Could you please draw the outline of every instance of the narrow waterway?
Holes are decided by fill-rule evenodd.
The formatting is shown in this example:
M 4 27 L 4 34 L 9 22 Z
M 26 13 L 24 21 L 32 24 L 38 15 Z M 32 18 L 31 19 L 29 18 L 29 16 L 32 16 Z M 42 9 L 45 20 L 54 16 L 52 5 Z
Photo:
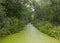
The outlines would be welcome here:
M 60 43 L 59 41 L 45 34 L 41 32 L 37 29 L 30 23 L 23 29 L 25 30 L 21 31 L 18 33 L 11 35 L 8 36 L 0 40 L 0 43 Z

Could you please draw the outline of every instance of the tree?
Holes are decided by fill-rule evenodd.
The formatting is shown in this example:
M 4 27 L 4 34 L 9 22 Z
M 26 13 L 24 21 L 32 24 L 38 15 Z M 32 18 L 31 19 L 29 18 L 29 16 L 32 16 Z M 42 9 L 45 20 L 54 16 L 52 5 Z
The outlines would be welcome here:
M 6 14 L 5 9 L 0 3 L 0 28 L 1 30 L 4 24 L 3 21 L 4 21 Z
M 2 13 L 0 14 L 2 18 L 0 19 L 5 21 L 0 21 L 3 22 L 4 24 L 1 24 L 2 29 L 1 29 L 0 34 L 1 36 L 4 36 L 15 33 L 17 32 L 23 30 L 23 27 L 28 23 L 29 23 L 30 20 L 31 20 L 31 14 L 32 14 L 31 10 L 28 8 L 27 5 L 26 5 L 27 3 L 25 3 L 25 1 L 22 1 L 22 0 L 5 0 L 5 2 L 0 4 L 1 4 L 3 7 L 1 7 L 2 9 L 0 9 Z M 4 13 L 4 11 L 6 12 Z M 5 13 L 7 14 L 5 15 Z M 3 8 L 4 7 L 4 9 Z M 3 25 L 3 27 L 2 26 Z M 5 17 L 6 16 L 6 17 Z M 4 17 L 5 17 L 5 18 Z M 4 18 L 4 19 L 3 18 Z

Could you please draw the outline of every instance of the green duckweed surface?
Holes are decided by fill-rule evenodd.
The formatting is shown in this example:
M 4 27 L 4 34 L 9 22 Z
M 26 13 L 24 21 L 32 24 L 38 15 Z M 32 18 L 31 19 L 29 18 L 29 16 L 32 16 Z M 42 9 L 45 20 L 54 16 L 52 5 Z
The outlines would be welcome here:
M 0 42 L 1 43 L 60 43 L 59 40 L 57 40 L 41 32 L 37 29 L 31 24 L 30 23 L 23 29 L 25 30 L 21 31 L 18 33 L 11 35 L 10 35 L 6 37 L 1 39 Z

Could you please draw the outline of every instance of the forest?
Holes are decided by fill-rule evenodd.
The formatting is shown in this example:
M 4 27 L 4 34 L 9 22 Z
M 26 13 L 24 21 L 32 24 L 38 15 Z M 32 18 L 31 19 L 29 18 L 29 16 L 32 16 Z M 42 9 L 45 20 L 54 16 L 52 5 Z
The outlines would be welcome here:
M 44 33 L 50 36 L 50 37 L 54 37 L 56 39 L 60 40 L 60 0 L 0 0 L 0 38 L 6 37 L 6 36 L 17 33 L 24 30 L 24 27 L 29 23 L 33 24 L 37 29 L 43 33 Z

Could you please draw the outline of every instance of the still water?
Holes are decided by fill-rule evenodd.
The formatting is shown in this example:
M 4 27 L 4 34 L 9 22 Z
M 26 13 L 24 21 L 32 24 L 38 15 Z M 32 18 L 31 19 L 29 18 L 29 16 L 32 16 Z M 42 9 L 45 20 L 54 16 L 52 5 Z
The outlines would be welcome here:
M 30 23 L 27 25 L 26 26 L 23 31 L 21 31 L 18 33 L 11 35 L 8 36 L 0 40 L 0 43 L 60 43 L 59 41 L 51 37 L 50 37 L 47 35 L 41 32 L 37 29 Z

